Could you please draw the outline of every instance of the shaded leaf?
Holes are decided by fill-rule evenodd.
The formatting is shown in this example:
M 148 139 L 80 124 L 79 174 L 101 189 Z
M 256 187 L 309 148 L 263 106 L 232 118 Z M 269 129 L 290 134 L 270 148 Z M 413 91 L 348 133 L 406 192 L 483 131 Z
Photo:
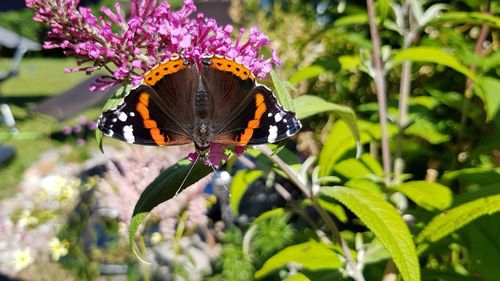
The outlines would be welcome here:
M 500 275 L 500 224 L 498 223 L 500 220 L 500 213 L 487 217 L 483 217 L 465 227 L 462 231 L 468 243 L 468 248 L 471 260 L 475 267 L 481 274 L 482 279 L 486 281 L 496 281 Z
M 431 222 L 420 232 L 416 239 L 417 243 L 421 244 L 420 252 L 427 248 L 427 243 L 432 243 L 441 239 L 463 227 L 478 218 L 485 215 L 489 215 L 500 211 L 500 195 L 493 195 L 468 202 L 448 210 L 444 213 L 440 214 L 433 218 Z
M 233 214 L 238 215 L 239 211 L 239 204 L 241 199 L 246 191 L 250 185 L 252 183 L 256 180 L 263 175 L 263 171 L 259 170 L 242 170 L 237 172 L 233 179 L 231 184 L 229 201 Z
M 129 230 L 129 242 L 131 247 L 135 250 L 134 244 L 136 232 L 142 221 L 146 218 L 150 211 L 161 203 L 171 199 L 176 193 L 182 182 L 192 165 L 190 161 L 185 159 L 180 161 L 163 172 L 151 183 L 144 190 L 135 206 L 131 220 Z M 182 189 L 186 188 L 195 183 L 213 171 L 211 168 L 198 161 L 193 167 L 191 173 L 187 177 Z
M 420 269 L 414 244 L 410 233 L 407 226 L 404 222 L 395 208 L 390 204 L 381 198 L 363 190 L 338 186 L 333 187 L 322 187 L 320 191 L 322 196 L 331 197 L 339 201 L 354 213 L 376 236 L 385 247 L 390 254 L 393 260 L 400 272 L 405 281 L 420 280 Z
M 437 183 L 425 181 L 410 181 L 397 186 L 390 187 L 393 189 L 400 191 L 408 197 L 418 205 L 425 209 L 430 211 L 437 210 L 442 210 L 448 208 L 451 204 L 453 200 L 453 194 L 450 189 L 446 186 Z
M 341 267 L 342 265 L 337 253 L 328 245 L 314 241 L 310 241 L 303 243 L 290 246 L 279 252 L 267 260 L 264 264 L 255 274 L 255 278 L 259 279 L 276 270 L 280 269 L 290 263 L 295 263 L 301 265 L 303 269 L 311 270 L 334 269 Z

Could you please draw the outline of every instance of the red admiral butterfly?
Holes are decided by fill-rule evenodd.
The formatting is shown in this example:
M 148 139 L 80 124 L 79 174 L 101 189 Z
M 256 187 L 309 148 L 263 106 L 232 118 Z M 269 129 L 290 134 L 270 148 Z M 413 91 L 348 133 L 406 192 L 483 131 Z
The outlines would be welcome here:
M 175 56 L 155 67 L 145 74 L 142 84 L 126 94 L 122 103 L 113 109 L 104 111 L 98 123 L 98 128 L 106 135 L 130 143 L 162 146 L 186 144 L 194 142 L 196 150 L 201 156 L 205 155 L 211 143 L 239 146 L 273 143 L 294 135 L 302 127 L 294 112 L 284 110 L 270 89 L 255 82 L 255 77 L 248 68 L 231 59 L 216 55 L 201 58 L 201 69 L 187 60 L 179 56 Z

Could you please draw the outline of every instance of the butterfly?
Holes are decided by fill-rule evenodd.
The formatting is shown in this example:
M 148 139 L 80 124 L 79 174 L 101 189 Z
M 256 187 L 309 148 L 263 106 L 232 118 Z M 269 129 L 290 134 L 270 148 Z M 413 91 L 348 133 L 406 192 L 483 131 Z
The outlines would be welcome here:
M 216 55 L 200 57 L 201 63 L 196 63 L 175 54 L 169 59 L 159 64 L 146 73 L 140 85 L 132 89 L 124 95 L 123 101 L 114 107 L 103 112 L 98 122 L 98 128 L 106 135 L 129 143 L 145 145 L 162 146 L 180 145 L 194 143 L 196 152 L 203 156 L 207 154 L 211 144 L 241 146 L 274 143 L 294 135 L 301 129 L 301 124 L 295 113 L 284 109 L 270 89 L 263 85 L 258 84 L 249 68 L 227 57 Z

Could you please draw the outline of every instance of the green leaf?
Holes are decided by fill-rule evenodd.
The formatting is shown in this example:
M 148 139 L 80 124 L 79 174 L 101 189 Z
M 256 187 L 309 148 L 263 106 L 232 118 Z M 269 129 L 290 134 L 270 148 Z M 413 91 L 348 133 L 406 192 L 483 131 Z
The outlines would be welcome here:
M 324 67 L 319 65 L 310 65 L 299 70 L 292 75 L 289 79 L 291 83 L 295 84 L 308 79 L 313 78 L 318 76 L 326 71 Z
M 361 60 L 359 56 L 352 56 L 344 55 L 339 57 L 339 61 L 341 65 L 341 69 L 344 70 L 353 70 L 358 69 L 358 68 L 361 64 Z
M 322 149 L 319 156 L 320 176 L 328 176 L 333 170 L 334 166 L 341 157 L 348 151 L 355 147 L 355 141 L 352 135 L 349 131 L 347 124 L 342 120 L 337 120 L 332 127 L 326 141 L 325 141 Z
M 463 183 L 469 184 L 473 184 L 486 185 L 500 182 L 500 167 L 496 168 L 491 168 L 479 167 L 477 168 L 469 168 L 457 170 L 445 173 L 441 179 L 445 181 L 458 180 Z
M 443 210 L 447 208 L 452 204 L 453 198 L 453 194 L 450 189 L 446 186 L 437 183 L 425 181 L 410 181 L 397 186 L 390 187 L 393 189 L 400 191 L 408 197 L 418 205 L 425 209 L 430 211 L 439 210 Z
M 328 198 L 319 198 L 318 202 L 322 208 L 326 210 L 336 217 L 339 221 L 343 223 L 347 223 L 348 220 L 347 215 L 344 209 L 341 205 L 336 202 L 330 202 L 334 200 L 328 200 Z
M 474 200 L 490 196 L 500 194 L 500 181 L 498 181 L 488 185 L 482 185 L 476 190 L 470 192 L 466 192 L 459 195 L 454 198 L 453 202 L 453 206 L 457 206 Z
M 467 242 L 468 246 L 468 251 L 470 255 L 470 259 L 474 266 L 479 272 L 483 280 L 488 281 L 497 281 L 500 274 L 500 224 L 498 223 L 500 220 L 500 213 L 487 217 L 483 217 L 472 223 L 463 229 L 464 238 Z
M 388 251 L 405 281 L 420 280 L 420 270 L 414 243 L 407 226 L 400 216 L 397 210 L 389 203 L 377 196 L 363 190 L 350 188 L 339 186 L 333 187 L 322 187 L 320 190 L 321 195 L 333 198 L 339 201 L 354 213 L 376 236 Z
M 328 102 L 318 97 L 309 95 L 303 95 L 294 99 L 295 105 L 297 109 L 296 113 L 299 119 L 303 119 L 319 113 L 328 112 L 332 112 L 336 114 L 345 121 L 354 137 L 357 142 L 361 141 L 360 140 L 360 136 L 359 129 L 357 125 L 356 117 L 354 112 L 350 107 L 343 106 Z
M 313 270 L 336 269 L 341 267 L 342 265 L 337 253 L 328 245 L 314 241 L 307 242 L 287 247 L 270 258 L 263 265 L 255 274 L 255 278 L 259 279 L 276 270 L 280 269 L 290 263 L 293 262 L 301 265 L 303 269 L 309 270 Z
M 122 103 L 126 93 L 130 92 L 130 91 L 132 87 L 129 85 L 125 85 L 123 86 L 118 88 L 111 98 L 109 98 L 103 107 L 102 111 L 112 110 L 116 109 L 118 105 Z
M 419 252 L 423 251 L 428 247 L 427 243 L 432 243 L 441 239 L 463 227 L 478 218 L 485 215 L 490 215 L 500 211 L 500 195 L 493 195 L 468 202 L 448 210 L 445 212 L 436 216 L 432 220 L 419 234 L 416 239 L 417 243 L 422 244 L 419 248 Z
M 288 110 L 295 111 L 294 104 L 291 96 L 289 92 L 288 87 L 287 81 L 280 79 L 276 72 L 273 69 L 271 72 L 271 76 L 276 94 L 277 97 L 279 101 L 283 106 L 284 108 Z
M 490 77 L 481 77 L 474 85 L 474 91 L 478 97 L 480 97 L 483 101 L 487 117 L 486 121 L 491 121 L 497 114 L 500 107 L 500 80 Z
M 486 13 L 478 12 L 447 12 L 436 18 L 430 22 L 430 25 L 440 25 L 444 22 L 449 22 L 457 24 L 461 24 L 466 23 L 477 25 L 487 24 L 492 28 L 496 28 L 496 29 L 500 28 L 500 18 Z
M 432 144 L 438 144 L 449 141 L 450 138 L 451 137 L 438 131 L 434 123 L 422 118 L 416 118 L 414 122 L 407 128 L 405 129 L 404 133 L 408 135 L 413 135 L 421 138 L 427 141 Z
M 102 140 L 103 138 L 103 134 L 101 130 L 97 129 L 95 131 L 95 139 L 100 151 L 103 153 L 104 153 Z
M 299 272 L 298 272 L 294 274 L 289 276 L 282 280 L 285 281 L 308 281 L 312 280 L 310 279 L 305 275 Z
M 346 16 L 339 18 L 335 21 L 334 26 L 338 27 L 342 26 L 357 25 L 368 24 L 368 15 L 364 13 L 362 14 L 358 14 Z
M 265 220 L 276 217 L 282 217 L 286 215 L 287 215 L 285 209 L 281 208 L 275 208 L 260 214 L 254 221 L 253 219 L 252 225 L 258 224 L 259 223 Z
M 333 170 L 337 173 L 348 179 L 363 178 L 368 176 L 372 174 L 372 173 L 362 162 L 357 159 L 353 158 L 348 158 L 348 159 L 338 162 L 335 166 Z
M 181 185 L 183 179 L 187 176 L 182 188 L 183 189 L 195 183 L 213 171 L 211 168 L 199 161 L 193 166 L 189 160 L 185 159 L 180 161 L 163 172 L 151 183 L 146 188 L 142 193 L 134 209 L 129 229 L 129 242 L 131 247 L 135 250 L 135 235 L 142 221 L 146 218 L 150 211 L 161 203 L 170 199 L 174 196 Z M 192 166 L 192 171 L 188 174 L 188 173 Z
M 239 211 L 239 205 L 240 201 L 247 189 L 250 185 L 252 183 L 263 175 L 263 171 L 259 170 L 242 170 L 237 172 L 232 181 L 231 185 L 229 201 L 232 209 L 233 214 L 238 215 Z
M 413 47 L 398 52 L 394 55 L 393 60 L 393 64 L 400 64 L 405 61 L 424 62 L 435 63 L 450 67 L 472 79 L 472 80 L 477 82 L 478 78 L 475 73 L 471 71 L 465 66 L 455 57 L 449 54 L 438 48 L 428 47 Z

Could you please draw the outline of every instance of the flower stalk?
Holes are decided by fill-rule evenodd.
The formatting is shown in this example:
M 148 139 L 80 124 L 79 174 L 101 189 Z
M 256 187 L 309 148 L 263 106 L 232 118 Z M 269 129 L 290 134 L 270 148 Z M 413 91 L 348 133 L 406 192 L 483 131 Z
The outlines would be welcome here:
M 373 0 L 366 0 L 369 20 L 370 31 L 372 42 L 372 46 L 374 69 L 374 78 L 376 86 L 376 91 L 378 102 L 379 114 L 381 130 L 382 159 L 385 177 L 385 182 L 388 186 L 390 182 L 391 172 L 391 159 L 389 142 L 387 128 L 387 108 L 386 87 L 381 55 L 381 43 L 376 21 L 376 18 Z

